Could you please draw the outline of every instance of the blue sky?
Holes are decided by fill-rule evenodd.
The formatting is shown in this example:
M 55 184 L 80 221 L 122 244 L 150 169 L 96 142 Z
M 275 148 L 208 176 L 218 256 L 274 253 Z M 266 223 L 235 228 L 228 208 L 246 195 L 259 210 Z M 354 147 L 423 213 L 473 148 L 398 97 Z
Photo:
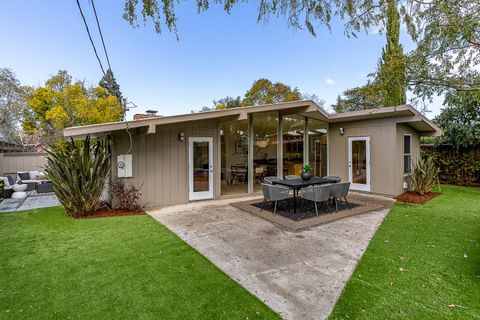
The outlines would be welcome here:
M 329 106 L 343 90 L 366 83 L 368 74 L 374 71 L 386 37 L 375 32 L 368 35 L 361 35 L 357 39 L 344 36 L 342 22 L 334 22 L 331 33 L 326 28 L 320 29 L 316 38 L 304 30 L 289 29 L 283 17 L 270 19 L 268 24 L 256 23 L 257 3 L 237 5 L 230 16 L 214 4 L 209 11 L 198 14 L 195 6 L 190 1 L 182 3 L 177 7 L 178 25 L 180 40 L 166 30 L 161 34 L 155 34 L 152 23 L 134 30 L 122 17 L 123 1 L 96 0 L 96 5 L 113 70 L 125 96 L 139 106 L 135 112 L 153 109 L 164 115 L 187 113 L 205 106 L 212 106 L 212 101 L 226 96 L 242 96 L 255 80 L 263 77 L 299 88 L 301 92 L 318 95 Z M 11 68 L 23 84 L 40 85 L 59 69 L 66 69 L 76 79 L 81 79 L 96 85 L 102 75 L 85 31 L 75 0 L 66 1 L 62 0 L 48 1 L 23 0 L 19 1 L 3 1 L 0 19 L 0 44 L 0 67 Z M 92 8 L 88 0 L 80 0 L 101 56 L 106 64 L 94 21 Z M 437 100 L 429 108 L 433 111 L 427 115 L 430 119 L 440 111 L 441 99 Z M 404 34 L 402 41 L 406 49 L 412 49 L 412 43 Z

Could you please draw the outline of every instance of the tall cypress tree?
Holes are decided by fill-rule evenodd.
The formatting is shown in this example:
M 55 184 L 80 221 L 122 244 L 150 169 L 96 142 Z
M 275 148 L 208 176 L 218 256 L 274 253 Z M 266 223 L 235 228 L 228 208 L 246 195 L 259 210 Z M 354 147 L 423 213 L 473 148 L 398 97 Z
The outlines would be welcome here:
M 399 43 L 400 33 L 400 19 L 396 4 L 397 0 L 387 0 L 387 26 L 386 38 L 387 42 L 385 47 L 382 52 L 382 56 L 379 62 L 377 80 L 380 86 L 380 94 L 383 100 L 385 106 L 392 106 L 401 105 L 406 103 L 406 91 L 405 66 L 405 57 L 403 53 L 403 46 Z
M 108 94 L 116 97 L 121 104 L 123 103 L 123 98 L 122 93 L 113 73 L 110 69 L 108 69 L 105 74 L 102 78 L 99 83 L 99 86 L 105 89 Z

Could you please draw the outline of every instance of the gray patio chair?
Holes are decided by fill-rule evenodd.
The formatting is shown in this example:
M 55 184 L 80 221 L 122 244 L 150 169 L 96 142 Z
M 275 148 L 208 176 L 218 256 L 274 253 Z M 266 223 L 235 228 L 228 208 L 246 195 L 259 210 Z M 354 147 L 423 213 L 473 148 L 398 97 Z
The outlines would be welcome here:
M 264 182 L 269 184 L 273 184 L 274 180 L 275 181 L 281 180 L 278 177 L 274 176 L 266 176 L 268 177 L 264 177 Z
M 338 211 L 338 205 L 337 200 L 340 199 L 340 200 L 344 199 L 349 209 L 351 209 L 351 207 L 347 199 L 348 194 L 350 186 L 350 182 L 345 182 L 341 183 L 331 184 L 331 192 L 330 197 L 334 200 L 336 208 L 337 213 Z
M 286 175 L 285 178 L 285 180 L 297 180 L 301 179 L 301 177 L 296 175 Z
M 336 180 L 337 183 L 341 181 L 341 178 L 337 176 L 326 176 L 323 178 L 328 179 Z
M 269 201 L 274 202 L 274 214 L 276 214 L 277 204 L 278 201 L 285 200 L 289 198 L 289 188 L 284 187 L 282 186 L 274 185 L 266 183 L 262 183 L 261 185 L 264 198 L 264 199 L 261 210 L 263 210 L 265 205 Z
M 317 185 L 309 187 L 302 189 L 302 192 L 300 196 L 301 198 L 314 202 L 316 214 L 318 217 L 318 208 L 317 203 L 320 202 L 321 204 L 320 210 L 322 208 L 324 203 L 326 204 L 328 210 L 330 211 L 330 206 L 328 205 L 328 201 L 330 197 L 330 193 L 331 191 L 332 185 L 328 184 L 330 185 Z

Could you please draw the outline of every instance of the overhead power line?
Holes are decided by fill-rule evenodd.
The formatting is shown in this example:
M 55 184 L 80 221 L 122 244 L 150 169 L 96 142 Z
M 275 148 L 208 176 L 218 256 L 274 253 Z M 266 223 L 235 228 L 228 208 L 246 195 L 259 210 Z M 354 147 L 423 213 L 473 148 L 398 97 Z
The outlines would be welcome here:
M 89 28 L 79 2 L 79 0 L 76 0 L 76 2 L 83 20 L 87 33 L 94 51 L 96 57 L 101 69 L 103 74 L 105 75 L 105 71 L 102 64 L 96 49 L 95 45 L 91 36 Z
M 111 67 L 107 51 L 103 36 L 100 25 L 96 10 L 94 2 L 94 0 L 91 0 L 91 2 L 93 9 L 97 25 L 100 36 L 105 54 L 107 61 L 109 69 L 113 72 Z

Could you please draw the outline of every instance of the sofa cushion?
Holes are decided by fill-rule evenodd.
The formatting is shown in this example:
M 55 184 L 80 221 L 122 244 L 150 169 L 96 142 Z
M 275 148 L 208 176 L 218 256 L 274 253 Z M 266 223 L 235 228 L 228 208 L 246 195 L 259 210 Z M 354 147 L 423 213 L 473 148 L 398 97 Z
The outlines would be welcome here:
M 30 176 L 30 180 L 38 180 L 39 175 L 40 176 L 43 176 L 43 173 L 39 171 L 30 171 L 28 172 Z
M 40 182 L 37 180 L 22 180 L 22 183 L 27 184 L 36 184 Z
M 7 178 L 10 186 L 13 186 L 15 184 L 15 180 L 10 176 L 8 174 Z
M 19 172 L 17 173 L 19 180 L 25 181 L 23 180 L 30 180 L 30 174 L 27 172 Z

